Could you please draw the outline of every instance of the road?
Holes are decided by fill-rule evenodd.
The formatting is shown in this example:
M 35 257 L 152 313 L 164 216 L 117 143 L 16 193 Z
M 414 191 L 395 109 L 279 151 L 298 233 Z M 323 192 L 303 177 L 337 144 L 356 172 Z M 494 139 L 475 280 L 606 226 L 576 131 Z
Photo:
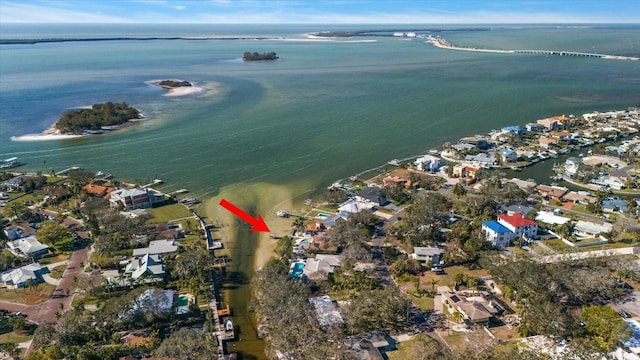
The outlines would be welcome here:
M 63 312 L 68 309 L 73 297 L 72 295 L 66 296 L 66 289 L 70 294 L 73 286 L 73 278 L 82 272 L 82 268 L 81 263 L 87 263 L 89 254 L 89 246 L 75 250 L 68 262 L 67 266 L 59 283 L 49 299 L 42 303 L 33 305 L 27 305 L 5 301 L 0 301 L 0 309 L 7 310 L 13 312 L 21 312 L 27 315 L 27 319 L 35 323 L 56 322 L 55 313 L 60 311 L 59 304 L 63 304 Z

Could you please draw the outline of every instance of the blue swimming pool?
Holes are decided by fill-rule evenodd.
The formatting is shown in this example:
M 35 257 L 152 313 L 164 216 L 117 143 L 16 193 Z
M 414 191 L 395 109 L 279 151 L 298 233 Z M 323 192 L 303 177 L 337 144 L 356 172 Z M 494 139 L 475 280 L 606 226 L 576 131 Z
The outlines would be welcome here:
M 302 274 L 305 264 L 301 262 L 297 262 L 293 264 L 293 265 L 290 276 L 293 277 L 299 278 Z

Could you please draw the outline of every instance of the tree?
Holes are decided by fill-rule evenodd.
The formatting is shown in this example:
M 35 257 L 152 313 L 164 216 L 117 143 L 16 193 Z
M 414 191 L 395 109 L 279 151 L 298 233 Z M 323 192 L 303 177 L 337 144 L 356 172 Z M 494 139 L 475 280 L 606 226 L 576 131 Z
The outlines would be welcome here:
M 452 190 L 453 194 L 457 197 L 459 198 L 465 195 L 466 195 L 467 192 L 462 183 L 463 182 L 458 182 L 454 187 Z
M 295 230 L 299 232 L 304 231 L 305 227 L 305 223 L 303 218 L 301 217 L 296 217 L 293 222 L 292 225 L 292 226 Z
M 26 324 L 26 320 L 21 316 L 12 316 L 9 320 L 9 324 L 12 325 L 14 331 L 15 330 L 19 330 L 23 329 L 24 325 Z
M 54 245 L 70 237 L 71 235 L 70 231 L 63 225 L 57 223 L 53 221 L 45 221 L 36 232 L 36 237 L 41 241 L 46 244 L 50 245 Z
M 18 356 L 22 353 L 22 349 L 19 348 L 17 343 L 9 342 L 0 345 L 0 349 L 4 352 L 10 356 L 14 358 Z
M 432 286 L 432 291 L 435 292 L 435 287 L 439 282 L 439 280 L 435 279 L 431 279 L 430 282 Z
M 456 308 L 451 314 L 451 320 L 456 323 L 461 323 L 463 319 L 464 321 L 465 315 L 460 310 Z
M 594 305 L 592 306 L 584 306 L 582 312 L 581 317 L 585 324 L 586 329 L 589 335 L 594 338 L 596 344 L 604 351 L 610 351 L 618 345 L 618 343 L 626 340 L 631 336 L 631 332 L 626 323 L 610 306 L 604 306 Z

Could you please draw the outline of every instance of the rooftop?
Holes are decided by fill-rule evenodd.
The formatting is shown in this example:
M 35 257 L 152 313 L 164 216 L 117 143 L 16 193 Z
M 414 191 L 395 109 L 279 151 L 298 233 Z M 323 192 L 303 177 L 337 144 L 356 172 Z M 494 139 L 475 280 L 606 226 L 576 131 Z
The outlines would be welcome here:
M 510 233 L 511 231 L 503 225 L 498 222 L 494 220 L 489 220 L 491 221 L 486 221 L 482 223 L 484 227 L 485 226 L 494 232 L 499 233 Z

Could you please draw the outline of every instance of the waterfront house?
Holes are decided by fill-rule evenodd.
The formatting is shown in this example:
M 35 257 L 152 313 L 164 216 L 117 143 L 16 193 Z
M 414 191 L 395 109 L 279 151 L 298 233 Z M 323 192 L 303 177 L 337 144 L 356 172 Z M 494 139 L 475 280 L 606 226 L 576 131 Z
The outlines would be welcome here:
M 540 132 L 545 130 L 546 128 L 544 125 L 535 123 L 528 123 L 530 124 L 526 124 L 525 129 L 529 132 Z
M 440 159 L 434 156 L 428 155 L 424 155 L 424 156 L 417 158 L 414 163 L 418 171 L 433 172 L 437 172 L 440 166 Z
M 367 204 L 371 204 L 375 207 L 383 206 L 387 204 L 388 202 L 384 193 L 380 188 L 372 186 L 368 186 L 361 190 L 355 192 L 354 196 L 356 201 Z
M 488 168 L 492 168 L 493 166 L 498 165 L 498 161 L 493 154 L 481 153 L 474 155 L 469 155 L 465 156 L 465 161 L 471 162 L 475 164 L 480 167 Z
M 164 239 L 160 240 L 153 240 L 149 242 L 149 246 L 144 248 L 138 248 L 133 250 L 133 256 L 138 257 L 143 256 L 147 254 L 154 255 L 163 255 L 173 253 L 177 251 L 179 245 L 177 241 L 173 239 Z
M 597 203 L 597 198 L 589 192 L 585 191 L 572 191 L 565 194 L 562 198 L 562 202 L 570 202 L 576 204 L 581 204 L 585 205 Z
M 570 157 L 566 159 L 565 164 L 565 175 L 566 175 L 572 178 L 575 177 L 576 173 L 578 172 L 579 168 L 582 163 L 582 159 L 575 157 Z
M 556 139 L 553 138 L 548 136 L 540 136 L 538 140 L 540 148 L 547 149 L 551 147 L 556 145 Z
M 138 188 L 129 189 L 125 188 L 126 189 L 119 189 L 115 190 L 110 193 L 110 201 L 113 206 L 122 206 L 124 210 L 128 210 L 149 208 L 153 206 L 164 202 L 164 194 L 155 194 L 150 189 Z
M 554 200 L 559 200 L 568 192 L 568 188 L 552 185 L 552 186 L 540 184 L 535 189 L 543 196 L 549 199 Z
M 590 180 L 590 183 L 598 185 L 602 187 L 608 188 L 612 188 L 616 190 L 621 190 L 625 188 L 625 186 L 623 182 L 618 178 L 614 176 L 602 176 L 595 179 Z
M 0 278 L 4 287 L 12 289 L 13 288 L 22 288 L 27 287 L 29 280 L 38 283 L 44 282 L 42 275 L 50 273 L 48 267 L 41 267 L 39 263 L 36 262 L 22 267 L 6 271 L 0 274 Z
M 459 143 L 464 143 L 473 145 L 477 148 L 481 150 L 487 150 L 491 148 L 492 147 L 492 143 L 490 142 L 490 138 L 489 138 L 485 136 L 475 135 L 477 136 L 466 137 L 459 139 Z
M 423 265 L 428 266 L 429 264 L 434 265 L 442 264 L 441 263 L 444 252 L 443 249 L 435 247 L 414 247 L 414 251 L 411 255 L 412 258 L 419 262 Z
M 314 307 L 316 315 L 321 328 L 325 330 L 329 330 L 333 328 L 342 326 L 344 323 L 337 306 L 330 298 L 327 294 L 323 296 L 321 296 L 308 299 L 312 306 Z
M 517 161 L 518 157 L 518 155 L 514 150 L 507 148 L 502 152 L 502 156 L 503 162 L 508 163 L 514 163 Z
M 21 190 L 23 184 L 28 180 L 32 178 L 31 176 L 27 175 L 19 175 L 4 181 L 0 183 L 1 187 L 10 191 L 14 191 Z
M 408 179 L 403 177 L 397 176 L 388 176 L 384 178 L 383 179 L 383 187 L 387 188 L 388 187 L 398 186 L 396 185 L 401 184 L 406 188 L 411 188 L 412 184 L 411 180 Z
M 326 279 L 328 274 L 332 274 L 336 267 L 340 266 L 340 262 L 342 257 L 338 255 L 322 254 L 317 254 L 315 258 L 311 258 L 307 259 L 306 263 L 303 270 L 303 274 L 308 278 L 313 279 Z
M 107 187 L 95 184 L 88 184 L 83 187 L 83 189 L 88 193 L 93 196 L 104 198 L 112 191 L 113 191 L 113 188 L 109 187 Z
M 41 243 L 36 239 L 35 235 L 17 239 L 12 241 L 8 241 L 6 244 L 10 252 L 17 256 L 36 258 L 43 254 L 47 253 L 49 249 L 48 246 Z
M 566 127 L 570 119 L 567 117 L 563 115 L 559 116 L 554 116 L 549 118 L 537 120 L 536 123 L 543 126 L 549 131 Z

